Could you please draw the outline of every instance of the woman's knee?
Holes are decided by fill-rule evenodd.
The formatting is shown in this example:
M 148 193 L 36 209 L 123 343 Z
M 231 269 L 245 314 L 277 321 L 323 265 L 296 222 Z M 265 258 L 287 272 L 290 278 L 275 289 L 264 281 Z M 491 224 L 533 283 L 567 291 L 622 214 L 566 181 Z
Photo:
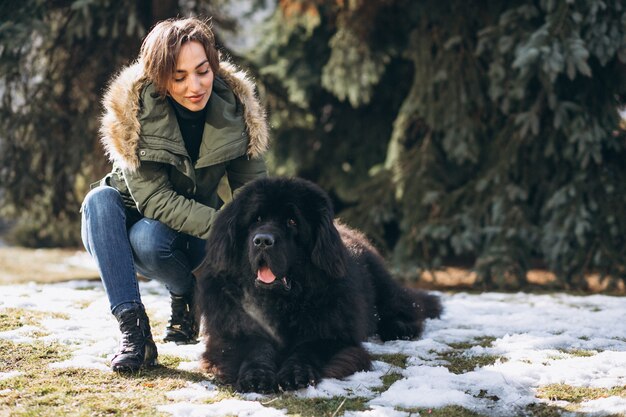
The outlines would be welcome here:
M 184 235 L 155 220 L 144 218 L 131 227 L 129 235 L 137 270 L 143 275 L 166 284 L 169 290 L 177 294 L 186 293 L 193 285 L 190 265 L 186 251 L 186 244 L 187 240 Z
M 144 218 L 130 228 L 129 238 L 135 254 L 142 265 L 155 265 L 162 261 L 170 258 L 174 249 L 173 244 L 177 236 L 176 232 L 162 223 L 155 220 Z
M 101 186 L 90 191 L 84 199 L 81 209 L 82 214 L 81 223 L 81 237 L 84 245 L 88 252 L 92 252 L 92 243 L 97 245 L 97 243 L 110 237 L 111 230 L 125 230 L 125 210 L 119 192 L 113 188 L 108 186 Z
M 109 186 L 100 186 L 93 189 L 84 198 L 81 210 L 85 216 L 100 218 L 106 216 L 114 215 L 119 212 L 119 209 L 123 209 L 123 204 L 121 198 L 121 196 L 117 190 Z

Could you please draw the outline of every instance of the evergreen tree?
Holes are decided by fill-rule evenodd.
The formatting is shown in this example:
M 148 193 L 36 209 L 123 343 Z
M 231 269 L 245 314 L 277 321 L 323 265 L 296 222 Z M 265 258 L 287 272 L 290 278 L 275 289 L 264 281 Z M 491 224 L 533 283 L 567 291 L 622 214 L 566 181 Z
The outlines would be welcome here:
M 394 265 L 411 276 L 425 268 L 435 268 L 449 262 L 470 261 L 486 286 L 517 287 L 524 284 L 527 270 L 536 264 L 547 267 L 572 286 L 583 286 L 582 275 L 592 272 L 624 278 L 626 271 L 625 137 L 624 130 L 619 128 L 619 98 L 626 93 L 626 11 L 622 1 L 554 0 L 502 2 L 454 1 L 447 2 L 282 0 L 262 44 L 250 56 L 257 64 L 268 90 L 276 133 L 274 166 L 277 172 L 306 176 L 331 190 L 343 217 L 362 228 L 393 256 Z
M 182 12 L 193 13 L 195 9 L 180 9 L 177 0 L 119 0 L 66 0 L 50 2 L 39 0 L 3 0 L 0 6 L 0 217 L 17 220 L 18 224 L 13 230 L 13 240 L 24 245 L 37 246 L 78 245 L 80 241 L 80 204 L 91 183 L 100 178 L 109 167 L 98 141 L 101 94 L 113 73 L 136 57 L 143 37 L 149 28 L 159 20 L 176 16 Z M 210 14 L 211 8 L 206 5 L 197 9 Z
M 626 206 L 625 129 L 619 123 L 618 108 L 626 95 L 626 7 L 618 0 L 576 0 L 415 2 L 410 0 L 281 0 L 267 9 L 275 11 L 249 49 L 234 52 L 222 47 L 222 52 L 250 68 L 270 109 L 274 138 L 269 164 L 273 175 L 303 175 L 330 191 L 340 216 L 372 237 L 401 273 L 413 278 L 421 271 L 460 261 L 475 268 L 484 286 L 517 287 L 524 284 L 527 270 L 535 265 L 547 267 L 572 287 L 584 287 L 583 275 L 590 272 L 624 279 L 626 272 Z M 215 15 L 218 9 L 237 14 L 237 0 L 184 2 L 81 0 L 46 2 L 39 0 L 8 1 L 0 3 L 0 216 L 20 217 L 23 242 L 38 244 L 78 243 L 78 206 L 87 189 L 108 168 L 97 142 L 99 96 L 111 74 L 136 56 L 142 36 L 160 18 L 188 14 Z M 218 38 L 247 28 L 252 18 L 249 12 L 238 21 L 217 16 Z M 254 0 L 252 8 L 268 8 L 264 0 Z
M 149 22 L 132 1 L 70 1 L 48 2 L 36 0 L 2 2 L 0 30 L 0 180 L 2 186 L 2 216 L 18 219 L 17 238 L 23 244 L 46 246 L 79 242 L 79 206 L 90 182 L 105 169 L 104 159 L 96 154 L 99 117 L 99 96 L 114 66 L 127 61 L 130 51 L 135 50 Z

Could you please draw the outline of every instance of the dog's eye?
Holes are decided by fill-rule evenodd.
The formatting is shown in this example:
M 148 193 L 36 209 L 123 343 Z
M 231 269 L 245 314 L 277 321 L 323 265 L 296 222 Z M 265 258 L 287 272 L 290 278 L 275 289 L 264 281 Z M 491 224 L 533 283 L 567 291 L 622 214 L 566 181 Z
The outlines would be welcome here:
M 260 216 L 258 216 L 256 220 L 256 221 L 260 223 L 262 221 L 262 217 Z
M 293 219 L 288 219 L 287 221 L 287 225 L 290 227 L 296 227 L 297 225 L 296 221 Z

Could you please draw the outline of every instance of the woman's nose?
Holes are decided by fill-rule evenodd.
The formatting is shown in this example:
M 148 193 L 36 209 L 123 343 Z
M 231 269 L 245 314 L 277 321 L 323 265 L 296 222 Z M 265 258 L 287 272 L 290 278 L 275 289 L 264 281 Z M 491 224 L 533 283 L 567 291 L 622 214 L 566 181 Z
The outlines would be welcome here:
M 200 82 L 199 77 L 195 76 L 197 75 L 193 75 L 189 77 L 188 76 L 189 81 L 188 85 L 188 89 L 193 90 L 191 91 L 196 91 L 198 90 L 200 86 Z

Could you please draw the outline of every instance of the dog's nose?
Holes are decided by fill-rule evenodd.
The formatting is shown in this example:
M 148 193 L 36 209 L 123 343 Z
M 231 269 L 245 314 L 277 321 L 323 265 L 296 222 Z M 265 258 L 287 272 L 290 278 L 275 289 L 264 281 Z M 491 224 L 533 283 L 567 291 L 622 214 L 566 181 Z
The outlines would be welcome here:
M 254 236 L 253 241 L 253 242 L 255 246 L 260 248 L 269 247 L 273 246 L 275 242 L 273 235 L 264 233 L 259 233 Z

